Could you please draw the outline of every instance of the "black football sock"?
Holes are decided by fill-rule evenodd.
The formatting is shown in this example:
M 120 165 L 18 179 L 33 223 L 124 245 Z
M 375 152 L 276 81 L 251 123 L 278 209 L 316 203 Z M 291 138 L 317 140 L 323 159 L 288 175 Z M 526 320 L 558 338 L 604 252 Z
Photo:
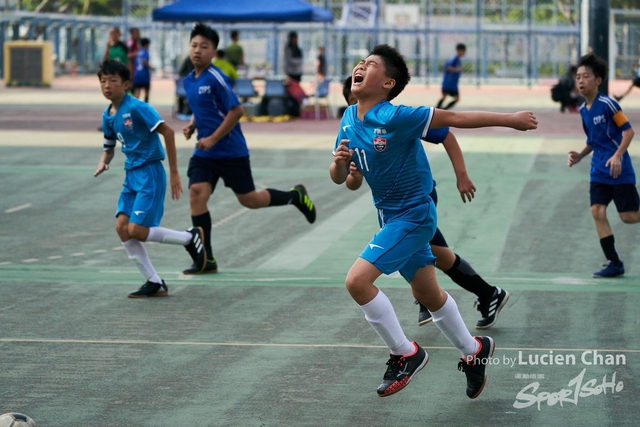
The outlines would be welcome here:
M 441 108 L 444 101 L 444 97 L 443 99 L 440 99 L 436 107 L 437 108 Z
M 621 261 L 617 252 L 615 248 L 615 240 L 613 234 L 604 238 L 600 239 L 600 243 L 603 251 L 607 260 L 611 261 L 612 264 L 619 266 Z
M 270 193 L 270 201 L 269 206 L 279 206 L 291 204 L 293 201 L 293 194 L 289 191 L 285 191 L 274 189 L 269 188 L 265 189 Z
M 452 101 L 443 109 L 447 110 L 452 108 L 458 101 L 456 100 Z
M 457 284 L 468 291 L 475 294 L 482 300 L 487 300 L 492 297 L 496 289 L 495 287 L 488 284 L 479 276 L 468 262 L 456 254 L 456 260 L 452 268 L 444 272 Z
M 211 244 L 211 229 L 212 225 L 211 218 L 209 211 L 208 211 L 203 214 L 196 216 L 192 216 L 192 222 L 193 226 L 202 228 L 204 233 L 204 241 L 206 253 L 209 260 L 213 259 L 213 254 Z

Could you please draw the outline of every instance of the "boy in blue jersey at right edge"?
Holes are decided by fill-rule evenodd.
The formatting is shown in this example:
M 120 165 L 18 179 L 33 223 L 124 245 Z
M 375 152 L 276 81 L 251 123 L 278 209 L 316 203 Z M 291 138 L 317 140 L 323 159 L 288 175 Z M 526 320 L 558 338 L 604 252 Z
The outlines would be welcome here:
M 430 242 L 432 252 L 436 259 L 435 267 L 442 271 L 461 287 L 477 296 L 476 305 L 482 316 L 476 324 L 476 329 L 488 329 L 496 323 L 499 313 L 506 304 L 510 296 L 509 292 L 489 284 L 480 276 L 466 260 L 451 250 L 439 228 L 436 228 L 434 235 Z M 476 189 L 467 172 L 463 155 L 456 138 L 447 127 L 438 129 L 429 129 L 425 137 L 420 139 L 430 143 L 443 145 L 452 164 L 456 176 L 458 189 L 463 202 L 470 201 L 474 198 Z M 361 187 L 363 176 L 356 164 L 352 160 L 349 173 L 345 183 L 348 188 L 355 191 Z M 359 100 L 351 93 L 352 77 L 347 77 L 343 84 L 343 94 L 348 105 L 355 105 Z M 419 306 L 418 325 L 422 326 L 432 321 L 432 315 L 424 305 L 416 301 Z M 433 181 L 433 189 L 430 195 L 436 206 L 438 199 L 435 180 Z
M 420 139 L 426 136 L 429 128 L 502 126 L 523 130 L 535 129 L 538 125 L 535 116 L 528 112 L 505 114 L 486 112 L 456 112 L 425 107 L 394 106 L 388 102 L 402 92 L 410 77 L 405 60 L 394 47 L 378 44 L 367 58 L 358 63 L 352 73 L 352 91 L 359 103 L 347 108 L 341 122 L 334 149 L 334 158 L 329 170 L 331 179 L 337 184 L 345 183 L 352 158 L 369 185 L 378 213 L 381 229 L 366 246 L 347 274 L 345 283 L 349 293 L 363 311 L 367 320 L 390 350 L 390 356 L 382 382 L 377 390 L 378 397 L 386 397 L 401 391 L 427 363 L 430 356 L 417 344 L 406 338 L 390 301 L 373 283 L 379 276 L 397 271 L 410 283 L 414 298 L 429 309 L 435 324 L 462 355 L 457 368 L 465 373 L 467 381 L 466 395 L 473 399 L 480 395 L 486 382 L 488 361 L 496 347 L 492 337 L 472 337 L 459 313 L 456 303 L 437 283 L 434 266 L 436 262 L 429 244 L 436 230 L 437 219 L 434 202 L 429 195 L 433 188 L 431 170 Z
M 616 250 L 614 237 L 606 213 L 607 206 L 613 199 L 621 220 L 625 223 L 632 224 L 640 222 L 640 201 L 637 189 L 634 168 L 627 150 L 634 135 L 632 127 L 616 101 L 598 92 L 598 88 L 606 76 L 607 64 L 604 60 L 591 53 L 580 58 L 576 79 L 579 91 L 585 98 L 585 102 L 579 109 L 587 139 L 586 145 L 581 152 L 571 151 L 568 155 L 568 166 L 571 167 L 593 152 L 591 163 L 590 192 L 591 213 L 594 220 L 601 247 L 607 260 L 602 269 L 593 273 L 594 278 L 607 278 L 623 276 L 625 272 L 624 266 Z
M 126 65 L 114 60 L 104 60 L 98 72 L 102 93 L 111 103 L 103 113 L 102 126 L 104 133 L 104 150 L 94 175 L 96 177 L 108 170 L 114 156 L 117 140 L 122 144 L 122 151 L 126 156 L 124 168 L 126 173 L 116 212 L 116 231 L 130 259 L 147 280 L 139 289 L 128 294 L 129 298 L 163 297 L 168 296 L 168 287 L 155 270 L 143 245 L 144 241 L 183 245 L 199 269 L 203 270 L 206 264 L 206 254 L 203 244 L 203 231 L 195 226 L 185 231 L 176 231 L 159 226 L 163 213 L 166 188 L 166 175 L 162 164 L 165 154 L 158 133 L 164 137 L 170 169 L 170 183 L 172 198 L 177 201 L 183 191 L 178 171 L 174 132 L 151 106 L 131 96 L 126 92 L 130 85 L 130 70 Z
M 196 130 L 198 139 L 192 156 L 190 160 L 188 170 L 192 224 L 204 230 L 205 248 L 209 257 L 204 270 L 200 270 L 194 265 L 184 270 L 183 274 L 217 273 L 218 265 L 212 252 L 211 239 L 211 217 L 207 204 L 220 178 L 224 181 L 224 185 L 231 188 L 240 204 L 251 209 L 256 209 L 276 206 L 293 205 L 303 214 L 309 223 L 314 223 L 316 219 L 316 209 L 303 185 L 299 184 L 286 191 L 269 188 L 262 190 L 256 190 L 252 176 L 248 147 L 239 122 L 244 113 L 242 106 L 233 90 L 231 80 L 212 64 L 219 41 L 219 35 L 214 29 L 202 24 L 196 24 L 190 35 L 189 57 L 195 68 L 183 81 L 189 106 L 193 112 L 192 120 L 182 131 L 188 141 Z

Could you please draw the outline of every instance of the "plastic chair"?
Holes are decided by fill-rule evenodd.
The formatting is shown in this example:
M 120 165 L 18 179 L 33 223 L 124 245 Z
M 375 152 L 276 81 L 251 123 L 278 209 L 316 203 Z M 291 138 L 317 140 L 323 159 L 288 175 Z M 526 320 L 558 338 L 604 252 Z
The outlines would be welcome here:
M 266 80 L 265 87 L 265 92 L 264 97 L 277 97 L 286 98 L 288 95 L 283 80 Z
M 321 101 L 324 101 L 324 105 L 327 112 L 327 118 L 333 118 L 334 116 L 331 106 L 328 99 L 330 85 L 331 79 L 326 79 L 317 83 L 316 92 L 314 96 L 315 100 L 315 119 L 318 120 L 320 119 L 320 105 Z
M 243 102 L 247 102 L 248 98 L 253 98 L 258 96 L 258 94 L 254 87 L 251 79 L 238 79 L 235 83 L 235 91 L 237 95 Z

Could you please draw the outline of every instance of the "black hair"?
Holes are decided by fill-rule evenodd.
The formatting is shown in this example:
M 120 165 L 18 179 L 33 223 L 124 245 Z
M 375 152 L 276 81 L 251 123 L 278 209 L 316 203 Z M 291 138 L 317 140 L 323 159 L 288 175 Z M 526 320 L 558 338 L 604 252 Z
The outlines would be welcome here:
M 578 67 L 575 65 L 571 65 L 568 71 L 569 71 L 569 74 L 576 74 L 577 72 Z
M 351 93 L 352 80 L 352 76 L 348 76 L 343 83 L 343 88 L 342 92 L 346 102 L 349 104 L 349 96 Z
M 116 75 L 120 76 L 123 82 L 130 80 L 130 72 L 129 67 L 124 64 L 120 62 L 115 60 L 107 59 L 100 64 L 99 69 L 97 75 L 100 78 L 107 75 Z
M 216 57 L 220 59 L 224 58 L 225 54 L 225 51 L 221 49 L 220 49 L 216 51 Z
M 397 49 L 385 44 L 381 44 L 374 47 L 370 55 L 375 55 L 381 57 L 384 63 L 385 69 L 385 75 L 395 80 L 396 84 L 391 90 L 388 95 L 388 101 L 392 100 L 402 92 L 410 80 L 410 74 L 404 58 Z
M 290 41 L 293 37 L 297 38 L 298 36 L 297 32 L 295 31 L 290 31 L 288 34 L 288 40 Z
M 461 50 L 466 51 L 466 45 L 462 43 L 458 43 L 456 46 L 456 50 Z
M 239 31 L 235 30 L 232 30 L 230 34 L 231 39 L 234 40 L 238 38 L 239 36 Z
M 608 66 L 606 61 L 592 53 L 590 53 L 581 57 L 577 67 L 583 66 L 590 69 L 593 73 L 596 78 L 599 77 L 604 81 L 606 79 Z
M 147 38 L 143 38 L 140 40 L 140 44 L 142 47 L 146 47 L 150 45 L 150 40 Z
M 215 30 L 210 27 L 203 24 L 196 24 L 193 28 L 190 35 L 190 40 L 197 36 L 201 36 L 211 41 L 214 49 L 218 49 L 217 48 L 219 41 L 219 35 Z

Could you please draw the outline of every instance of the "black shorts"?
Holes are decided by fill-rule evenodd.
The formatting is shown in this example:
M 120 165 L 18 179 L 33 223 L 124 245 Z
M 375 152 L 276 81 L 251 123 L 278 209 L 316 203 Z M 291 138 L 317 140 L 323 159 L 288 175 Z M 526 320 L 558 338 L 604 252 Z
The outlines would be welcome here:
M 452 96 L 453 97 L 457 97 L 459 96 L 459 92 L 457 89 L 455 90 L 442 89 L 442 93 L 446 95 Z
M 632 82 L 634 86 L 639 87 L 640 87 L 640 77 L 635 77 Z
M 430 242 L 430 245 L 444 247 L 448 247 L 447 243 L 444 237 L 439 228 L 436 228 L 434 235 Z M 438 198 L 437 193 L 435 186 L 430 194 L 430 196 L 434 202 L 434 205 L 438 206 L 437 205 Z
M 134 91 L 140 89 L 144 89 L 147 91 L 149 91 L 150 87 L 150 83 L 133 83 L 132 90 Z
M 640 199 L 635 184 L 628 184 L 612 185 L 595 182 L 590 182 L 590 199 L 591 205 L 598 204 L 607 206 L 613 200 L 619 213 L 623 212 L 638 211 L 640 208 Z
M 210 159 L 197 156 L 192 156 L 190 160 L 187 174 L 189 178 L 189 187 L 195 183 L 206 182 L 211 183 L 213 192 L 219 178 L 223 179 L 225 186 L 230 188 L 237 194 L 245 194 L 254 191 L 255 187 L 251 172 L 249 156 L 239 158 L 227 159 Z

